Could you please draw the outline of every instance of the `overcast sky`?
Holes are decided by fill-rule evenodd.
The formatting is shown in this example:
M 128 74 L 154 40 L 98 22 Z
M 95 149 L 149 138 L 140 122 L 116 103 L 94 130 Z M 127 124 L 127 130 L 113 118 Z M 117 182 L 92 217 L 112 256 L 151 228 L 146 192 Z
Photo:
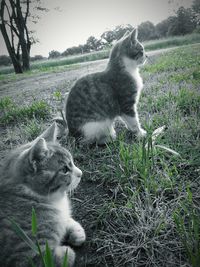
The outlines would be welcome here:
M 192 0 L 43 0 L 44 5 L 49 9 L 49 12 L 45 13 L 40 12 L 41 18 L 36 25 L 30 26 L 36 31 L 35 35 L 40 42 L 32 46 L 31 52 L 31 56 L 38 55 L 48 56 L 48 54 L 51 50 L 55 50 L 62 52 L 68 48 L 75 45 L 84 44 L 89 36 L 94 35 L 97 39 L 106 29 L 113 29 L 115 26 L 123 24 L 131 24 L 132 26 L 136 26 L 145 21 L 149 20 L 155 24 L 161 21 L 171 15 L 174 15 L 174 11 L 178 9 L 181 6 L 187 7 L 191 6 Z M 7 54 L 5 46 L 1 34 L 0 35 L 0 54 Z

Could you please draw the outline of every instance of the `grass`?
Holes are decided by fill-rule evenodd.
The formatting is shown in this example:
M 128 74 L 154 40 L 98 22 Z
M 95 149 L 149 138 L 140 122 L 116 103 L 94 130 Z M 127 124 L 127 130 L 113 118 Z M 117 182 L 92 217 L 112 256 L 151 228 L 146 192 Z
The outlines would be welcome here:
M 160 39 L 161 40 L 149 41 L 145 42 L 144 44 L 146 51 L 148 51 L 160 49 L 177 46 L 181 46 L 191 44 L 199 43 L 200 41 L 200 36 L 198 33 L 194 33 L 192 34 L 191 34 L 183 36 L 177 36 Z
M 120 121 L 116 121 L 117 140 L 104 147 L 89 147 L 76 144 L 75 139 L 62 137 L 61 143 L 71 151 L 76 164 L 84 173 L 81 183 L 74 197 L 75 215 L 82 222 L 88 236 L 83 253 L 84 263 L 80 259 L 79 266 L 145 266 L 154 267 L 159 266 L 174 267 L 178 266 L 193 267 L 199 266 L 200 244 L 200 205 L 199 198 L 200 192 L 199 171 L 200 161 L 200 105 L 199 78 L 200 45 L 195 45 L 191 47 L 182 47 L 161 56 L 153 57 L 151 61 L 141 69 L 141 74 L 144 80 L 144 87 L 138 107 L 142 125 L 148 132 L 147 138 L 143 140 L 137 140 L 124 126 Z M 29 125 L 25 124 L 22 134 L 27 140 L 38 134 L 41 126 L 33 118 Z M 0 110 L 12 109 L 13 101 L 6 97 L 0 104 Z M 53 101 L 62 103 L 62 94 L 58 90 L 53 93 Z M 162 129 L 155 139 L 155 129 Z
M 78 147 L 69 140 L 67 145 L 75 157 L 77 164 L 84 172 L 83 183 L 94 184 L 93 191 L 91 192 L 93 204 L 87 205 L 88 197 L 86 197 L 86 203 L 82 205 L 82 209 L 87 209 L 87 223 L 89 223 L 89 239 L 87 247 L 92 249 L 92 260 L 88 263 L 97 266 L 145 266 L 199 266 L 199 259 L 200 233 L 199 222 L 200 218 L 199 199 L 200 133 L 200 108 L 199 75 L 190 75 L 188 79 L 183 78 L 186 73 L 196 73 L 199 68 L 200 54 L 200 45 L 178 49 L 156 58 L 142 68 L 141 73 L 144 78 L 144 88 L 139 105 L 139 112 L 143 124 L 148 133 L 146 140 L 137 141 L 118 121 L 117 125 L 118 135 L 116 142 L 112 142 L 105 148 L 92 148 Z M 153 137 L 154 130 L 165 125 L 165 130 L 159 135 L 154 144 Z
M 88 62 L 108 58 L 109 56 L 110 50 L 104 50 L 102 51 L 94 52 L 81 55 L 71 56 L 61 58 L 57 59 L 52 59 L 39 61 L 32 63 L 31 67 L 31 71 L 26 74 L 29 75 L 40 72 L 53 72 L 75 68 L 75 69 L 80 67 L 78 63 Z M 148 41 L 149 42 L 144 42 L 145 50 L 148 51 L 177 46 L 199 43 L 200 41 L 200 34 L 196 33 L 193 33 L 188 35 L 171 37 L 158 40 Z M 2 67 L 0 70 L 0 80 L 4 80 L 6 78 L 5 74 L 13 73 L 13 67 Z
M 200 260 L 200 227 L 199 216 L 197 213 L 197 207 L 195 207 L 195 203 L 193 203 L 193 198 L 191 190 L 190 190 L 188 186 L 187 191 L 187 199 L 185 200 L 180 202 L 179 206 L 175 212 L 174 215 L 174 219 L 177 229 L 178 233 L 183 244 L 189 260 L 192 266 L 197 267 L 199 266 Z
M 35 101 L 29 105 L 23 106 L 19 106 L 9 97 L 5 97 L 0 100 L 0 115 L 1 113 L 0 122 L 4 125 L 6 125 L 10 123 L 14 123 L 26 120 L 34 119 L 35 118 L 44 119 L 48 117 L 49 116 L 50 108 L 48 104 L 44 101 L 43 100 L 37 101 Z

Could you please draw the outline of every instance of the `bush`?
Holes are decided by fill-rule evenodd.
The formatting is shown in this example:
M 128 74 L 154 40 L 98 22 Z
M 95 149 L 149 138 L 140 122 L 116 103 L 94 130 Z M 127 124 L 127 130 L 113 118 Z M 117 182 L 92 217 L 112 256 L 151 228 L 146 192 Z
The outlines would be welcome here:
M 7 66 L 11 64 L 12 63 L 10 57 L 6 55 L 1 55 L 0 58 L 0 66 Z
M 57 51 L 53 50 L 50 52 L 49 53 L 49 57 L 47 58 L 57 58 L 61 56 L 61 53 Z
M 46 58 L 41 55 L 36 55 L 33 57 L 31 57 L 31 61 L 33 61 L 42 60 Z

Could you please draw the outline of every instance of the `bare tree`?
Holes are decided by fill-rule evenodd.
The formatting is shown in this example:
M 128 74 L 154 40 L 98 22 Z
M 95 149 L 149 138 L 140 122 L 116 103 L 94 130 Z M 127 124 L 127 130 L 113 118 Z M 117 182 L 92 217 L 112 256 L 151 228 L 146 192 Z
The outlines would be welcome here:
M 14 67 L 15 73 L 21 73 L 30 69 L 30 52 L 31 46 L 34 40 L 30 35 L 31 31 L 28 28 L 27 23 L 29 18 L 31 18 L 30 7 L 34 2 L 38 9 L 43 10 L 47 10 L 38 6 L 41 0 L 1 0 L 0 9 L 0 29 L 5 42 L 6 46 Z

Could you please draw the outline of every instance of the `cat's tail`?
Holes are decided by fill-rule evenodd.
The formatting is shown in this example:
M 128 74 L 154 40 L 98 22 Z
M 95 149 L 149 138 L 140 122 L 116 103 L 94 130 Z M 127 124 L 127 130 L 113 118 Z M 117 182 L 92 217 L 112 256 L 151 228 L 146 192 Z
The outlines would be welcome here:
M 60 110 L 60 115 L 56 116 L 53 120 L 54 121 L 58 124 L 59 128 L 60 131 L 62 135 L 64 135 L 62 134 L 68 135 L 69 132 L 68 127 L 67 121 L 66 119 L 65 112 L 64 110 Z M 67 97 L 68 99 L 69 92 L 68 92 L 66 93 L 65 94 L 65 102 L 67 102 Z

